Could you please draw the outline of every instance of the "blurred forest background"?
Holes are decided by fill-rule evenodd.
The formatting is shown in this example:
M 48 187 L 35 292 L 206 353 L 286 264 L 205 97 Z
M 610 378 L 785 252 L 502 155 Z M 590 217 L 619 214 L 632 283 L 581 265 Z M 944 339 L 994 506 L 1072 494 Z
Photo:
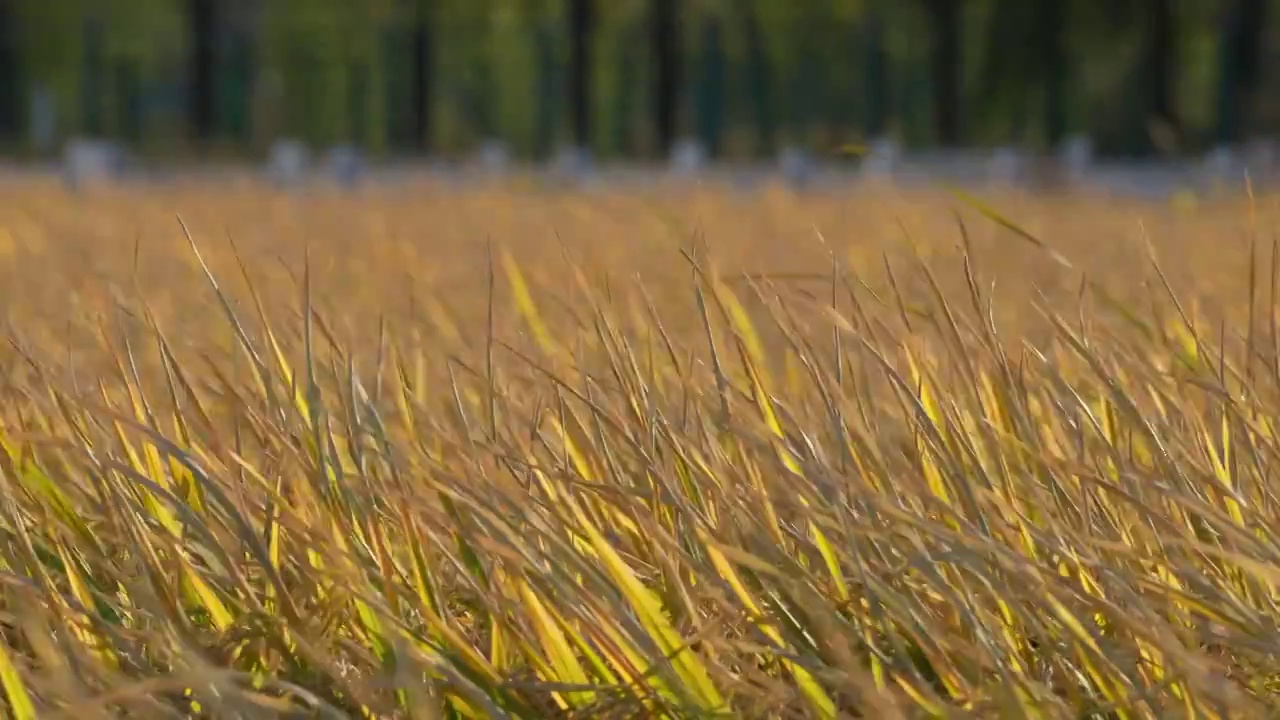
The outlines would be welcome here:
M 1194 151 L 1280 133 L 1280 13 L 1271 0 L 0 0 L 0 144 L 9 156 L 51 153 L 68 137 L 114 138 L 142 153 L 260 154 L 274 139 L 293 136 L 313 146 L 352 144 L 374 155 L 473 153 L 486 139 L 501 139 L 516 157 L 543 158 L 563 146 L 588 147 L 598 157 L 651 157 L 666 153 L 679 138 L 696 137 L 714 157 L 744 158 L 768 155 L 785 146 L 824 148 L 890 135 L 906 147 L 1015 145 L 1045 149 L 1074 134 L 1088 134 L 1101 154 L 1133 156 Z

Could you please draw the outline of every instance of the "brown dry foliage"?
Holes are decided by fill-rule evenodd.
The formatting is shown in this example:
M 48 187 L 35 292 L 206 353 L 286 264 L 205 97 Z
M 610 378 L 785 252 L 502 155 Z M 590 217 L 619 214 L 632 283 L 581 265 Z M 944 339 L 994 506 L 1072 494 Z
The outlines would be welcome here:
M 0 301 L 5 309 L 0 383 L 0 694 L 10 715 L 29 717 L 145 715 L 454 717 L 671 716 L 1260 717 L 1277 710 L 1280 554 L 1272 463 L 1280 456 L 1273 199 L 1237 197 L 1190 206 L 1083 197 L 986 197 L 993 214 L 941 192 L 742 192 L 692 187 L 574 193 L 523 186 L 461 189 L 422 185 L 289 195 L 248 184 L 99 188 L 75 197 L 30 181 L 8 187 L 0 211 Z

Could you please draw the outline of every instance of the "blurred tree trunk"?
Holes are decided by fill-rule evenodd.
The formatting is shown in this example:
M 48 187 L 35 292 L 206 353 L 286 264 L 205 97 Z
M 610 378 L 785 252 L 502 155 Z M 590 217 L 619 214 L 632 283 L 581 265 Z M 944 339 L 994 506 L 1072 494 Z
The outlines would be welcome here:
M 347 94 L 349 115 L 348 120 L 348 139 L 353 145 L 362 146 L 368 144 L 368 120 L 369 102 L 371 93 L 370 80 L 371 73 L 368 64 L 362 60 L 351 60 L 347 68 L 347 78 L 348 89 Z
M 17 14 L 13 6 L 13 0 L 0 0 L 0 143 L 7 145 L 17 141 L 21 126 L 21 95 L 18 89 L 22 80 L 19 66 Z
M 774 150 L 776 130 L 776 115 L 772 95 L 772 68 L 765 44 L 765 37 L 756 9 L 749 4 L 743 11 L 744 32 L 746 47 L 746 82 L 757 131 L 758 152 L 766 154 Z
M 416 144 L 410 142 L 410 112 L 411 78 L 408 72 L 410 63 L 405 60 L 409 55 L 411 31 L 393 21 L 382 28 L 380 34 L 381 61 L 383 68 L 383 121 L 386 131 L 388 146 L 392 152 L 398 152 Z
M 699 136 L 709 156 L 714 157 L 719 155 L 722 149 L 725 119 L 725 69 L 726 65 L 722 21 L 718 14 L 713 13 L 702 21 L 701 44 L 697 91 Z
M 594 0 L 569 0 L 568 20 L 569 24 L 570 59 L 569 97 L 571 117 L 571 130 L 575 146 L 582 149 L 590 149 L 592 141 L 592 97 L 591 88 L 593 76 L 592 47 L 595 12 Z
M 131 143 L 140 142 L 143 138 L 143 124 L 139 70 L 136 60 L 129 58 L 120 58 L 115 65 L 115 88 L 118 116 L 117 127 L 124 140 Z
M 247 23 L 242 20 L 233 27 L 229 33 L 222 83 L 223 91 L 223 116 L 226 130 L 233 139 L 240 143 L 250 143 L 253 134 L 252 101 L 255 82 L 255 42 Z
M 464 86 L 463 107 L 471 123 L 471 129 L 481 141 L 494 138 L 500 130 L 499 104 L 495 96 L 497 83 L 495 75 L 494 60 L 490 52 L 482 52 L 479 58 L 474 60 L 472 82 Z M 476 35 L 482 35 L 486 30 L 480 30 Z M 484 47 L 485 41 L 480 43 Z
M 1069 69 L 1066 47 L 1066 15 L 1065 0 L 1039 0 L 1037 39 L 1041 54 L 1040 69 L 1043 74 L 1044 90 L 1043 100 L 1045 141 L 1052 148 L 1060 144 L 1065 136 L 1067 123 L 1067 89 Z
M 796 41 L 797 51 L 787 73 L 790 77 L 788 84 L 787 119 L 786 126 L 787 142 L 806 146 L 815 139 L 815 131 L 825 123 L 827 107 L 823 96 L 830 70 L 831 61 L 825 52 L 824 41 L 830 34 L 826 32 L 828 20 L 823 12 L 811 5 L 803 10 L 797 8 L 799 19 L 791 28 L 799 31 Z
M 558 27 L 544 18 L 534 27 L 534 35 L 537 91 L 535 95 L 534 120 L 534 135 L 535 153 L 542 158 L 550 153 L 558 140 L 561 100 L 561 83 L 560 60 L 556 52 L 558 41 Z
M 103 87 L 104 39 L 103 23 L 96 13 L 91 13 L 83 20 L 83 55 L 81 123 L 84 133 L 92 137 L 102 136 L 104 130 Z
M 1241 141 L 1246 130 L 1247 116 L 1259 89 L 1261 74 L 1261 59 L 1266 17 L 1266 0 L 1232 0 L 1222 25 L 1220 45 L 1221 49 L 1217 140 L 1225 144 L 1234 144 Z
M 933 87 L 933 108 L 936 139 L 942 146 L 954 146 L 959 144 L 961 137 L 960 98 L 961 66 L 961 0 L 925 0 L 929 16 L 931 39 L 931 71 Z
M 651 0 L 651 42 L 654 61 L 656 65 L 653 109 L 658 153 L 664 157 L 670 152 L 675 141 L 678 130 L 681 77 L 681 45 L 678 10 L 681 4 L 676 0 Z
M 1148 16 L 1147 20 L 1146 59 L 1149 94 L 1149 121 L 1156 123 L 1176 135 L 1180 127 L 1175 90 L 1177 59 L 1176 46 L 1177 30 L 1173 4 L 1174 0 L 1147 0 Z
M 614 106 L 611 125 L 612 146 L 628 157 L 636 150 L 635 90 L 639 76 L 639 61 L 643 59 L 643 35 L 632 25 L 621 32 L 614 58 L 615 63 L 613 98 Z
M 211 140 L 216 131 L 215 71 L 216 65 L 217 21 L 216 0 L 188 0 L 189 16 L 188 20 L 190 61 L 189 70 L 189 122 L 194 139 L 202 144 Z
M 889 110 L 889 85 L 887 53 L 885 46 L 885 30 L 883 18 L 879 9 L 874 7 L 868 11 L 864 26 L 865 70 L 865 83 L 866 101 L 865 124 L 866 134 L 872 138 L 883 136 L 888 128 Z
M 431 146 L 432 125 L 431 120 L 434 101 L 432 84 L 434 65 L 432 14 L 427 0 L 414 0 L 413 5 L 413 19 L 410 46 L 411 63 L 410 114 L 409 130 L 411 134 L 410 147 L 422 153 L 430 152 Z

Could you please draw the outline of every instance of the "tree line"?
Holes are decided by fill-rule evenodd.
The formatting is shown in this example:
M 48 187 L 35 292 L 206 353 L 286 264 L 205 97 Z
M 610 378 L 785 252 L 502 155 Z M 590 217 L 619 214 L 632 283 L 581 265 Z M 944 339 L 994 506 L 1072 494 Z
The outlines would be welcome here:
M 655 156 L 668 152 L 680 137 L 696 137 L 713 156 L 762 156 L 784 145 L 825 146 L 891 134 L 907 145 L 957 146 L 1016 143 L 1050 148 L 1072 133 L 1089 133 L 1104 152 L 1135 154 L 1189 150 L 1268 134 L 1280 128 L 1279 79 L 1263 71 L 1280 59 L 1272 0 L 805 0 L 187 0 L 0 0 L 0 144 L 17 153 L 71 134 L 113 137 L 144 147 L 244 153 L 286 134 L 317 144 L 352 143 L 380 153 L 464 153 L 488 138 L 504 139 L 518 155 L 544 156 L 567 143 L 604 155 Z

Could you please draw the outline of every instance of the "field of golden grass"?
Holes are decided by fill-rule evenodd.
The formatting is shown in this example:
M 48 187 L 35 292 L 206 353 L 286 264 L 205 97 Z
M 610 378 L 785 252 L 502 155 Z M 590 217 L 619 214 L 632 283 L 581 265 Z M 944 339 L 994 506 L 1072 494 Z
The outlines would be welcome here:
M 1280 261 L 1274 252 L 1280 207 L 1271 196 L 1157 204 L 1101 197 L 964 196 L 869 189 L 798 196 L 777 188 L 747 194 L 693 187 L 575 193 L 530 187 L 407 187 L 293 194 L 235 184 L 92 189 L 77 197 L 34 181 L 5 187 L 0 223 L 0 702 L 9 718 L 225 717 L 1260 718 L 1280 712 L 1280 512 L 1275 469 L 1280 461 Z

